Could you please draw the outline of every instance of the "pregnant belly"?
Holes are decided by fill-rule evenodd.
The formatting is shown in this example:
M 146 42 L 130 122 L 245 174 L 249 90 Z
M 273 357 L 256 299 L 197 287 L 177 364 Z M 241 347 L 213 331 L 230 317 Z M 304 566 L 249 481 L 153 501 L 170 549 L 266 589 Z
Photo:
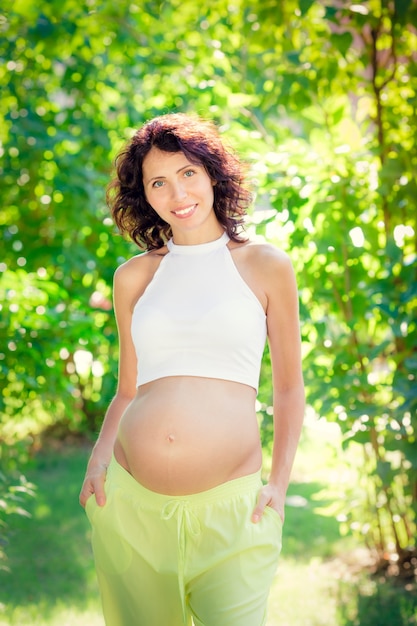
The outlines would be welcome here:
M 224 381 L 178 377 L 158 380 L 140 388 L 137 396 L 128 408 L 122 418 L 115 447 L 115 457 L 141 484 L 151 490 L 172 495 L 182 495 L 205 490 L 232 479 L 257 471 L 261 465 L 261 449 L 254 405 L 255 392 L 250 387 Z

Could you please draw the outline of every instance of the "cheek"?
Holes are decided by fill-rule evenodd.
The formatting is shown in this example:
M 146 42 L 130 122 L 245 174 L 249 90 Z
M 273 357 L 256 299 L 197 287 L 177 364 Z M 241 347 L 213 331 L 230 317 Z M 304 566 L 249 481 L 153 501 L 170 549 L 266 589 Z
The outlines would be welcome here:
M 154 194 L 150 193 L 149 195 L 145 195 L 147 201 L 154 213 L 155 220 L 158 216 L 164 223 L 169 223 L 170 217 L 170 212 L 167 206 L 167 202 L 162 199 L 162 194 Z
M 212 185 L 210 185 L 207 192 L 210 198 L 210 201 L 213 206 L 214 203 L 214 186 Z
M 147 193 L 145 191 L 145 197 L 148 203 L 155 211 L 158 211 L 158 208 L 161 207 L 161 202 L 163 199 L 163 194 L 162 194 L 159 189 L 157 194 L 152 190 Z

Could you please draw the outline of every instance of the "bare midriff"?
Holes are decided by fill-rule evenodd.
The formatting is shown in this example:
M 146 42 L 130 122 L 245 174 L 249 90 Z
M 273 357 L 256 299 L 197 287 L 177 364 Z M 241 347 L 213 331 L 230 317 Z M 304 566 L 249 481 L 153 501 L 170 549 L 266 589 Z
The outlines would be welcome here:
M 184 495 L 201 492 L 233 479 L 256 472 L 261 466 L 261 447 L 255 409 L 256 391 L 251 387 L 239 383 L 216 379 L 178 376 L 159 379 L 139 387 L 136 395 L 122 416 L 114 451 L 115 458 L 137 481 L 150 490 L 169 495 Z

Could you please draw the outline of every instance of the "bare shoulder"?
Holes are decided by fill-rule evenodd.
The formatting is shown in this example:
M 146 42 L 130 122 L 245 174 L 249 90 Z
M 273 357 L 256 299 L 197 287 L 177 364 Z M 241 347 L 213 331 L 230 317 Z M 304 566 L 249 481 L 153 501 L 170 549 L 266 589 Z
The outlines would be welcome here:
M 265 242 L 250 241 L 248 244 L 248 248 L 254 256 L 255 258 L 257 257 L 265 262 L 273 264 L 282 264 L 286 265 L 290 262 L 290 258 L 286 252 L 270 243 Z
M 120 294 L 123 299 L 129 300 L 132 306 L 142 294 L 149 283 L 152 279 L 162 259 L 168 251 L 165 247 L 163 248 L 142 253 L 131 258 L 117 268 L 114 275 L 114 289 L 116 298 Z
M 235 250 L 241 255 L 254 271 L 260 271 L 264 274 L 269 272 L 273 274 L 280 273 L 292 273 L 292 264 L 289 256 L 286 252 L 267 242 L 259 241 L 252 241 L 250 240 L 242 244 L 237 244 Z
M 153 274 L 160 262 L 167 252 L 166 248 L 161 248 L 161 249 L 144 252 L 131 258 L 118 267 L 115 272 L 115 281 L 124 283 L 132 280 L 132 277 L 139 281 L 144 278 L 150 273 Z

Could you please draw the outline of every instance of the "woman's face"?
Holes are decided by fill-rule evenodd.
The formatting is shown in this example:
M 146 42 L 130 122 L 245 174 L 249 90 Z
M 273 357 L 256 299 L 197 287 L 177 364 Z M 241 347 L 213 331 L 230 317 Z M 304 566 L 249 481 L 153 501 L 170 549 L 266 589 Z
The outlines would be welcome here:
M 189 161 L 183 152 L 165 152 L 153 147 L 144 159 L 142 168 L 143 174 L 143 183 L 147 201 L 161 218 L 170 225 L 175 239 L 179 244 L 183 234 L 218 224 L 213 208 L 214 196 L 213 183 L 203 165 L 197 165 Z

